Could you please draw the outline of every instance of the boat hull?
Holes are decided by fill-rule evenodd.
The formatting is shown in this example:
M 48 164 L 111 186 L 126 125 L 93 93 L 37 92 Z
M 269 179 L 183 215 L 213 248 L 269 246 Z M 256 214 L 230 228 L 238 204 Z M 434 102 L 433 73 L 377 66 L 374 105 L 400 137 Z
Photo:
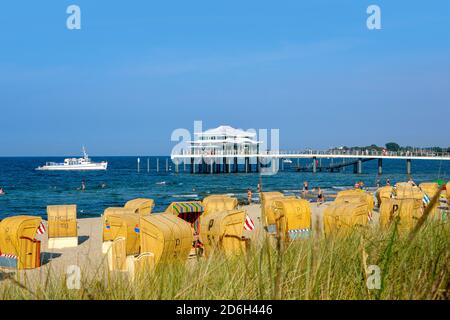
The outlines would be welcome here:
M 99 163 L 97 164 L 73 165 L 58 165 L 44 166 L 36 168 L 36 170 L 43 171 L 72 171 L 103 170 L 107 170 L 107 163 Z

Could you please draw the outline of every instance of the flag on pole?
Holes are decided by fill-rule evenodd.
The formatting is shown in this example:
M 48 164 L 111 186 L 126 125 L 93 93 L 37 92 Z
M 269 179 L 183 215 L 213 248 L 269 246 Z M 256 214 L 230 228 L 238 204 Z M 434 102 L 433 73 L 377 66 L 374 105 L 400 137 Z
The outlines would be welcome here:
M 426 193 L 424 193 L 424 195 L 422 199 L 422 202 L 426 205 L 424 206 L 428 206 L 429 202 L 430 204 L 430 199 Z
M 255 227 L 253 222 L 251 218 L 247 215 L 245 220 L 244 227 L 245 230 L 250 231 L 254 230 Z
M 41 222 L 37 230 L 37 234 L 39 234 L 40 235 L 45 234 L 46 230 L 44 225 L 43 222 Z

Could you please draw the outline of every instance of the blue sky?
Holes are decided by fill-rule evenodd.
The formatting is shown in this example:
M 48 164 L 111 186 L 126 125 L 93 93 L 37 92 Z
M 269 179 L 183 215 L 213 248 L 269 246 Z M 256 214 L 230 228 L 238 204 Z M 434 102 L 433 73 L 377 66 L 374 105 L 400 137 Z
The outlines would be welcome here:
M 171 132 L 177 128 L 193 129 L 193 120 L 202 120 L 205 128 L 226 124 L 241 128 L 280 128 L 280 146 L 285 149 L 326 148 L 333 146 L 379 144 L 394 140 L 403 145 L 427 146 L 434 145 L 449 146 L 450 92 L 450 2 L 446 0 L 426 1 L 293 0 L 271 1 L 198 0 L 194 1 L 16 1 L 3 2 L 0 14 L 0 155 L 63 155 L 80 153 L 81 144 L 85 144 L 92 155 L 167 155 L 175 143 L 170 141 Z M 381 6 L 382 30 L 368 30 L 366 9 L 371 3 Z M 68 30 L 66 9 L 71 3 L 81 7 L 81 30 Z

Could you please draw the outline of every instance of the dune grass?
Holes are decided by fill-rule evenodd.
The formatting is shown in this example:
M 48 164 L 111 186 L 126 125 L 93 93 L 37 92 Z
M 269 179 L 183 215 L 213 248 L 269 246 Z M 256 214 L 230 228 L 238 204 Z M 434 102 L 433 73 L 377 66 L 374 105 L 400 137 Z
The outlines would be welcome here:
M 449 299 L 450 281 L 449 277 L 450 255 L 450 225 L 448 221 L 436 221 L 425 224 L 411 236 L 398 234 L 394 225 L 390 230 L 369 229 L 364 232 L 356 231 L 344 237 L 326 237 L 319 236 L 293 242 L 286 246 L 267 236 L 260 244 L 253 244 L 246 255 L 228 258 L 219 252 L 207 258 L 190 260 L 186 265 L 177 264 L 161 265 L 155 271 L 142 276 L 132 282 L 125 277 L 101 272 L 97 275 L 82 273 L 81 286 L 79 290 L 69 290 L 66 285 L 66 275 L 56 273 L 48 274 L 46 280 L 41 282 L 33 289 L 24 284 L 24 280 L 16 277 L 0 281 L 0 299 Z M 368 276 L 367 271 L 373 264 L 380 268 L 380 289 L 369 289 L 366 285 Z M 104 265 L 98 268 L 104 271 Z

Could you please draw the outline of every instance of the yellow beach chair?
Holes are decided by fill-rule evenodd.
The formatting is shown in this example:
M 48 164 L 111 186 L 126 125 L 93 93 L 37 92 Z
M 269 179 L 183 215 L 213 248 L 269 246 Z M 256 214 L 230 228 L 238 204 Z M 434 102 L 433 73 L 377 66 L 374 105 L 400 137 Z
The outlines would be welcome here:
M 155 204 L 153 199 L 141 198 L 137 198 L 126 202 L 126 203 L 124 207 L 126 209 L 131 209 L 135 211 L 135 213 L 137 213 L 142 216 L 146 215 L 151 214 Z
M 161 214 L 156 214 L 145 216 L 140 218 L 140 244 L 141 254 L 152 253 L 155 266 L 161 263 L 181 262 L 183 263 L 187 260 L 193 244 L 193 236 L 190 224 L 172 214 L 165 213 Z
M 212 195 L 207 197 L 202 201 L 202 205 L 204 209 L 203 215 L 205 216 L 213 213 L 225 211 L 230 210 L 234 210 L 238 207 L 238 202 L 237 198 L 231 197 L 224 195 Z
M 276 220 L 274 212 L 272 207 L 275 200 L 279 200 L 289 198 L 296 198 L 294 197 L 286 197 L 280 192 L 261 192 L 261 220 L 264 228 L 270 233 L 276 233 Z
M 40 267 L 41 263 L 40 256 L 40 241 L 36 240 L 35 237 L 38 229 L 42 221 L 41 217 L 29 216 L 15 216 L 3 219 L 0 223 L 0 266 L 21 269 L 31 269 Z
M 387 199 L 383 201 L 380 210 L 380 228 L 387 228 L 393 223 L 395 218 L 399 217 L 398 229 L 400 233 L 405 233 L 412 230 L 416 224 L 418 220 L 423 214 L 423 209 L 422 200 L 414 199 L 411 198 L 407 199 Z
M 205 255 L 209 255 L 216 249 L 223 251 L 227 256 L 238 255 L 246 252 L 247 240 L 243 238 L 244 224 L 246 216 L 246 210 L 230 210 L 232 211 L 215 212 L 206 216 L 202 216 L 200 220 L 200 239 L 204 246 Z
M 359 231 L 366 229 L 368 224 L 368 206 L 366 202 L 353 203 L 345 202 L 334 202 L 324 209 L 323 217 L 324 231 L 326 236 L 334 235 L 345 236 L 354 230 Z
M 360 189 L 353 189 L 349 190 L 345 190 L 338 192 L 338 193 L 335 200 L 336 203 L 342 202 L 357 203 L 362 202 L 366 202 L 368 206 L 368 210 L 371 211 L 374 209 L 374 201 L 373 194 L 370 193 Z
M 311 208 L 309 202 L 303 199 L 286 198 L 284 199 L 274 200 L 272 208 L 275 216 L 275 220 L 277 228 L 277 233 L 283 241 L 296 240 L 294 239 L 309 237 L 311 233 Z
M 135 210 L 133 209 L 128 209 L 121 207 L 110 207 L 106 209 L 105 209 L 104 213 L 102 217 L 103 222 L 102 233 L 102 254 L 106 254 L 111 247 L 113 239 L 114 239 L 112 234 L 111 232 L 111 228 L 109 218 L 111 215 L 130 214 L 135 214 Z
M 112 239 L 113 239 L 110 250 L 108 250 L 108 257 L 109 267 L 111 271 L 117 270 L 122 271 L 126 271 L 126 262 L 127 256 L 139 254 L 140 250 L 140 242 L 139 215 L 135 214 L 120 213 L 118 214 L 109 214 L 108 219 L 110 226 L 110 231 Z
M 77 215 L 77 209 L 76 205 L 51 205 L 47 206 L 48 226 L 48 249 L 58 249 L 72 247 L 76 247 L 78 244 Z
M 383 200 L 391 198 L 392 190 L 393 192 L 393 187 L 391 186 L 385 186 L 378 188 L 376 192 L 377 204 L 378 207 L 380 207 Z

